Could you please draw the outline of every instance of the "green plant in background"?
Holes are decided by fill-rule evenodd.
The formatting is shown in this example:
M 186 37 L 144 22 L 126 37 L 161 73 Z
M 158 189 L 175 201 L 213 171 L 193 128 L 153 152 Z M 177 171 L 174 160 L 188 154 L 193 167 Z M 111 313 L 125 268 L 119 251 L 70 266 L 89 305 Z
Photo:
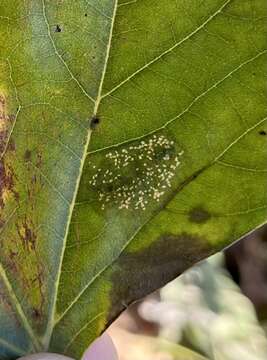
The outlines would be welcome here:
M 267 356 L 267 339 L 264 332 L 257 319 L 253 305 L 241 292 L 228 273 L 223 267 L 223 254 L 217 254 L 189 270 L 184 274 L 164 287 L 161 291 L 161 301 L 144 303 L 140 310 L 142 315 L 147 319 L 160 323 L 160 336 L 172 342 L 184 343 L 188 346 L 204 354 L 211 360 L 233 360 L 237 359 L 252 360 L 264 360 Z
M 0 358 L 10 359 L 26 353 L 47 350 L 79 357 L 91 341 L 102 332 L 126 305 L 171 280 L 194 263 L 227 245 L 266 221 L 266 106 L 264 73 L 266 69 L 266 2 L 262 0 L 165 0 L 164 5 L 159 1 L 77 0 L 2 0 L 0 6 L 0 231 L 1 235 L 0 276 Z

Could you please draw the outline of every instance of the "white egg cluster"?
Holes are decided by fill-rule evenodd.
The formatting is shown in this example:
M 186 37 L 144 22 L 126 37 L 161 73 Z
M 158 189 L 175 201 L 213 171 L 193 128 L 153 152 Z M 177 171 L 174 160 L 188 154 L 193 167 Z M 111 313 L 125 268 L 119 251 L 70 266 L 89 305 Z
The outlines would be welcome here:
M 89 183 L 97 192 L 99 201 L 102 203 L 102 209 L 104 209 L 108 203 L 118 206 L 119 209 L 140 209 L 145 210 L 151 200 L 158 201 L 171 186 L 171 180 L 175 175 L 176 171 L 180 164 L 180 158 L 184 151 L 177 152 L 174 141 L 170 140 L 164 135 L 154 135 L 148 139 L 140 141 L 136 145 L 132 144 L 126 148 L 124 147 L 116 148 L 106 154 L 101 166 L 92 176 Z

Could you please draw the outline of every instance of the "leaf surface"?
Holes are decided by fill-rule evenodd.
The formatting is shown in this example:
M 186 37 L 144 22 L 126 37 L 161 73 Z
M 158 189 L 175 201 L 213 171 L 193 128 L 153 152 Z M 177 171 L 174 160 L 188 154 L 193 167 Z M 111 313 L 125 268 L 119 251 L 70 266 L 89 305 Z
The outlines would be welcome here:
M 264 75 L 266 71 L 266 4 L 264 0 L 167 0 L 163 2 L 148 0 L 94 0 L 2 0 L 0 6 L 0 238 L 0 358 L 7 359 L 26 353 L 46 350 L 79 357 L 85 349 L 129 303 L 161 286 L 198 261 L 226 246 L 266 221 L 266 93 Z

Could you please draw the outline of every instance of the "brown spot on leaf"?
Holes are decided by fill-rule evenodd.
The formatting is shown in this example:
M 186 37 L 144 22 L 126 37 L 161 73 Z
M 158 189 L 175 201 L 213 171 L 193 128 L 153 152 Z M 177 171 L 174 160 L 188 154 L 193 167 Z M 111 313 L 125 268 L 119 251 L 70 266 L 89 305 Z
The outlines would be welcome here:
M 10 250 L 10 254 L 9 255 L 11 259 L 14 259 L 18 254 L 18 252 L 16 251 Z
M 35 251 L 36 247 L 36 241 L 37 237 L 33 229 L 33 224 L 31 221 L 29 225 L 25 219 L 20 226 L 17 223 L 17 228 L 18 234 L 22 242 L 24 249 L 28 251 Z
M 42 164 L 42 154 L 43 153 L 39 152 L 37 154 L 36 166 L 37 168 L 41 168 Z
M 31 160 L 31 155 L 32 155 L 31 151 L 27 149 L 24 154 L 24 158 L 26 162 L 32 161 Z
M 7 149 L 8 151 L 12 151 L 12 152 L 16 150 L 16 148 L 14 140 L 11 138 L 9 141 Z
M 44 310 L 44 306 L 46 301 L 44 286 L 44 266 L 40 260 L 37 265 L 37 273 L 36 277 L 32 280 L 32 285 L 34 288 L 37 283 L 39 301 L 37 302 L 37 306 L 34 307 L 33 312 L 34 310 L 33 315 L 35 319 L 41 321 L 42 319 L 42 314 Z
M 6 151 L 7 144 L 10 150 L 12 150 L 12 147 L 13 149 L 15 145 L 16 144 L 12 143 L 12 139 L 9 139 L 9 132 L 10 124 L 15 120 L 15 116 L 12 114 L 7 114 L 7 108 L 6 99 L 1 93 L 0 96 L 0 154 L 4 154 L 2 153 Z M 9 141 L 9 144 L 6 143 Z
M 91 130 L 95 130 L 98 126 L 100 123 L 100 118 L 98 116 L 94 115 L 91 119 L 90 122 L 90 126 Z
M 9 298 L 8 297 L 6 290 L 2 285 L 0 281 L 0 304 L 6 313 L 6 314 L 10 314 L 8 315 L 13 318 L 13 320 L 16 325 L 19 330 L 21 326 L 21 325 L 15 312 L 14 313 L 14 308 Z M 12 359 L 12 357 L 8 357 L 11 359 Z M 14 358 L 15 360 L 15 357 Z
M 3 210 L 6 200 L 10 194 L 13 194 L 16 200 L 18 200 L 19 196 L 17 192 L 15 191 L 14 186 L 14 174 L 13 170 L 10 166 L 6 165 L 3 158 L 0 161 L 0 206 Z
M 37 178 L 36 174 L 34 174 L 31 179 L 31 183 L 34 184 L 38 183 L 37 182 Z
M 35 319 L 39 319 L 41 316 L 40 310 L 36 308 L 33 308 L 33 316 Z
M 259 133 L 260 135 L 265 136 L 267 135 L 267 132 L 264 130 L 260 130 Z
M 205 210 L 204 209 L 200 207 L 195 207 L 197 208 L 193 208 L 189 213 L 189 219 L 191 222 L 201 224 L 207 222 L 210 218 L 211 217 L 210 213 Z
M 0 93 L 0 208 L 4 208 L 6 201 L 10 194 L 14 195 L 16 200 L 18 200 L 18 194 L 15 190 L 14 185 L 14 181 L 15 177 L 13 169 L 11 165 L 7 163 L 5 157 L 6 153 L 15 150 L 15 144 L 12 138 L 9 137 L 10 122 L 14 120 L 14 115 L 7 115 L 7 109 L 6 98 Z
M 115 319 L 121 311 L 125 308 L 125 304 L 129 304 L 136 300 L 141 298 L 164 285 L 175 278 L 197 262 L 211 255 L 215 251 L 207 243 L 205 239 L 185 233 L 177 235 L 167 234 L 162 236 L 155 241 L 147 248 L 133 253 L 125 252 L 120 258 L 116 265 L 111 277 L 113 285 L 111 296 L 112 299 L 108 324 Z

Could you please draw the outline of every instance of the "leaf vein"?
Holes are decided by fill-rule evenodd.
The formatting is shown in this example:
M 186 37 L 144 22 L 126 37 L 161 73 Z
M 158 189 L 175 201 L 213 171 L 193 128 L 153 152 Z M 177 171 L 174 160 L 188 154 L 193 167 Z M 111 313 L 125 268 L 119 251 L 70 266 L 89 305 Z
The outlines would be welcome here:
M 196 97 L 195 98 L 186 108 L 177 115 L 171 119 L 165 122 L 166 123 L 158 128 L 157 128 L 150 131 L 145 134 L 138 137 L 134 137 L 121 142 L 115 144 L 109 145 L 105 147 L 91 151 L 88 152 L 88 155 L 107 150 L 111 148 L 113 148 L 124 145 L 131 142 L 143 139 L 153 134 L 166 128 L 166 127 L 189 111 L 193 106 L 196 103 L 207 94 L 221 84 L 244 66 L 255 60 L 259 57 L 266 53 L 267 53 L 267 52 L 266 48 L 264 50 L 258 53 L 254 56 L 248 59 L 247 60 L 240 64 L 228 73 L 222 78 L 216 82 L 206 90 Z
M 94 100 L 88 93 L 84 88 L 80 82 L 73 73 L 66 62 L 63 58 L 61 54 L 59 52 L 57 48 L 54 40 L 51 34 L 50 27 L 46 13 L 46 9 L 45 0 L 42 0 L 43 8 L 43 15 L 47 28 L 48 36 L 54 49 L 55 53 L 58 57 L 68 72 L 71 77 L 76 83 L 83 93 L 88 99 L 94 103 L 95 102 Z
M 187 35 L 182 39 L 176 43 L 171 47 L 163 52 L 159 55 L 146 64 L 141 67 L 117 85 L 112 89 L 103 95 L 102 94 L 102 98 L 104 98 L 112 93 L 126 83 L 131 79 L 150 66 L 159 60 L 164 56 L 168 54 L 195 35 L 196 34 L 202 29 L 215 17 L 222 12 L 222 10 L 233 0 L 227 0 L 222 6 L 211 15 L 199 26 L 193 31 Z
M 188 178 L 177 188 L 160 208 L 161 211 L 163 207 L 166 208 L 167 204 L 181 191 L 190 183 L 193 181 L 206 170 L 215 164 L 227 151 L 238 142 L 251 131 L 253 130 L 263 122 L 267 120 L 267 117 L 265 117 L 249 128 L 245 131 L 227 146 L 213 161 L 200 169 L 193 174 Z M 125 244 L 122 248 L 120 253 L 108 264 L 99 271 L 90 281 L 79 293 L 62 314 L 58 318 L 56 324 L 58 324 L 66 315 L 79 299 L 88 288 L 96 281 L 101 274 L 109 268 L 118 260 L 125 250 L 136 236 L 144 227 L 146 225 L 158 214 L 159 210 L 157 209 L 154 214 L 143 223 L 135 232 Z

